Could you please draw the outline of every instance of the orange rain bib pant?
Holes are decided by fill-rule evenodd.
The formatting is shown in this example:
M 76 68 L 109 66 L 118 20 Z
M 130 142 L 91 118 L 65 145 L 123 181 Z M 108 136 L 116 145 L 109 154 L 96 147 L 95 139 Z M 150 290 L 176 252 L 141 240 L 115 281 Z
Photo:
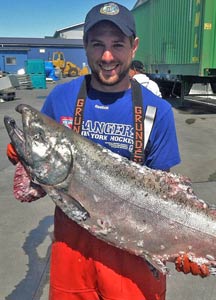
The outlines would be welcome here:
M 58 207 L 56 207 L 55 216 L 55 240 L 52 247 L 50 278 L 50 291 L 49 300 L 103 300 L 107 299 L 118 300 L 165 300 L 166 281 L 165 277 L 161 273 L 157 279 L 150 270 L 149 266 L 143 259 L 112 246 L 94 237 L 87 231 L 68 218 Z

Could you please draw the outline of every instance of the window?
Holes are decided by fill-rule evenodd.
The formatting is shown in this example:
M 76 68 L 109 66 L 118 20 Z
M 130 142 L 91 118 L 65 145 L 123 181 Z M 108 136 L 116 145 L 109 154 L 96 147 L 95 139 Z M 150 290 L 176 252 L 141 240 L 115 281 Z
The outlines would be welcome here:
M 5 60 L 6 60 L 6 64 L 9 65 L 16 65 L 16 57 L 6 57 Z

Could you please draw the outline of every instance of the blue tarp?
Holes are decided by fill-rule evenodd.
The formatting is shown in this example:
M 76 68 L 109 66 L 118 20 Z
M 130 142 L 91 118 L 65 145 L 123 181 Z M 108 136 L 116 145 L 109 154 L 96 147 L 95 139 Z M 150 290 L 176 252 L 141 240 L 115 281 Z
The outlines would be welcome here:
M 46 76 L 47 78 L 51 78 L 56 81 L 56 80 L 60 80 L 59 79 L 55 74 L 55 69 L 52 62 L 50 61 L 46 61 L 45 64 L 45 70 Z

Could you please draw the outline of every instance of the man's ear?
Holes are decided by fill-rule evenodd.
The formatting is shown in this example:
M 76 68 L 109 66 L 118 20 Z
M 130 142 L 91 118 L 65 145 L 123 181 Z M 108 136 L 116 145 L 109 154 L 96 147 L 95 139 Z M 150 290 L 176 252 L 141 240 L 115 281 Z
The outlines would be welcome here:
M 139 45 L 139 39 L 137 36 L 134 40 L 132 48 L 133 53 L 132 54 L 132 58 L 134 58 Z

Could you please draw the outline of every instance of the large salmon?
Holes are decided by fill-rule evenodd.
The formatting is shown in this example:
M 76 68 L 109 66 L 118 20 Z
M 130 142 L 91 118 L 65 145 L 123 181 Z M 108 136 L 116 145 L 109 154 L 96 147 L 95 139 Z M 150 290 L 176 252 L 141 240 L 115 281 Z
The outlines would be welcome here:
M 204 263 L 209 266 L 211 274 L 216 274 L 216 209 L 197 197 L 193 191 L 188 179 L 179 175 L 150 169 L 132 162 L 96 144 L 44 115 L 30 106 L 20 104 L 16 109 L 22 116 L 23 130 L 19 129 L 14 120 L 6 116 L 4 120 L 10 138 L 20 157 L 22 163 L 33 179 L 40 184 L 53 200 L 68 216 L 97 237 L 111 244 L 144 258 L 160 271 L 166 273 L 165 261 L 173 261 L 180 252 L 194 253 L 193 259 L 200 264 Z

